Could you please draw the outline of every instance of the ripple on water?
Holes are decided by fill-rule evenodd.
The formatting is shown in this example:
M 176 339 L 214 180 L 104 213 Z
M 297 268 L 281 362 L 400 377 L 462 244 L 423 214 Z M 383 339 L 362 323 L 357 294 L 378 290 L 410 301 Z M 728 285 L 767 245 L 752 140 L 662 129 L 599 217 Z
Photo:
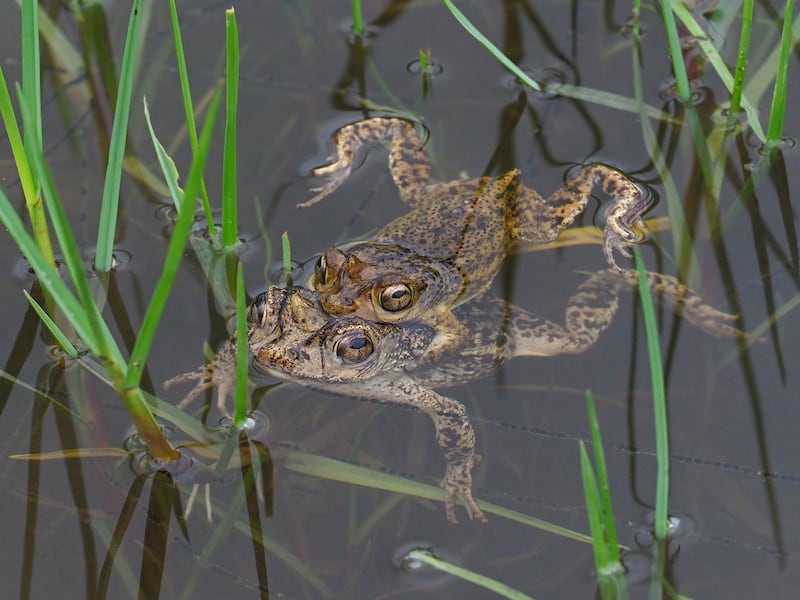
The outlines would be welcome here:
M 457 580 L 454 576 L 439 570 L 409 555 L 415 550 L 427 553 L 437 558 L 455 565 L 461 565 L 461 559 L 456 553 L 446 549 L 421 540 L 415 540 L 400 544 L 392 551 L 390 563 L 381 570 L 384 574 L 388 584 L 392 585 L 397 589 L 421 589 L 444 584 L 449 581 Z

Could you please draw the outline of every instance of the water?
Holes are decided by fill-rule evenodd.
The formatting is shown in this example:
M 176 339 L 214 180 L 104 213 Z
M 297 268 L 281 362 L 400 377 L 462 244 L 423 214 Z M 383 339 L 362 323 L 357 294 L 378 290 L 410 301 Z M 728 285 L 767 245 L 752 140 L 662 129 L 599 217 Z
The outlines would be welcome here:
M 752 135 L 723 149 L 727 162 L 718 209 L 725 225 L 720 239 L 713 239 L 694 145 L 687 130 L 654 125 L 674 186 L 659 179 L 648 159 L 638 115 L 598 104 L 523 91 L 434 1 L 366 6 L 371 35 L 361 51 L 348 34 L 348 3 L 268 2 L 236 4 L 242 46 L 239 147 L 239 191 L 247 289 L 257 295 L 280 254 L 280 233 L 288 230 L 296 263 L 304 264 L 329 245 L 356 239 L 405 211 L 396 196 L 381 151 L 375 151 L 337 194 L 302 212 L 295 205 L 310 198 L 309 168 L 325 162 L 327 141 L 336 127 L 363 117 L 359 96 L 377 107 L 411 110 L 425 119 L 436 176 L 445 180 L 520 167 L 528 184 L 548 195 L 575 163 L 593 159 L 618 165 L 651 185 L 662 200 L 649 216 L 666 216 L 670 193 L 682 205 L 695 236 L 696 265 L 689 280 L 709 303 L 740 314 L 749 331 L 797 300 L 798 280 L 792 199 L 798 167 L 798 150 L 791 143 L 754 191 L 756 200 L 743 206 L 737 197 L 749 164 L 758 160 L 758 142 Z M 318 478 L 290 469 L 289 457 L 297 448 L 437 484 L 444 467 L 428 419 L 421 415 L 283 385 L 259 390 L 254 398 L 270 419 L 265 444 L 273 460 L 274 481 L 267 476 L 260 525 L 268 537 L 265 550 L 256 550 L 248 533 L 255 525 L 244 508 L 236 509 L 237 525 L 218 540 L 212 537 L 242 487 L 234 476 L 210 487 L 215 522 L 207 524 L 203 508 L 194 508 L 183 529 L 173 516 L 156 544 L 152 511 L 151 480 L 140 480 L 119 457 L 37 462 L 3 460 L 2 528 L 9 546 L 1 586 L 3 597 L 94 596 L 108 583 L 108 598 L 135 596 L 139 583 L 167 598 L 192 585 L 191 598 L 255 597 L 266 571 L 270 597 L 488 597 L 471 584 L 396 570 L 398 551 L 417 545 L 445 549 L 458 563 L 538 597 L 594 597 L 596 585 L 590 547 L 489 514 L 489 524 L 447 524 L 441 504 Z M 792 597 L 798 585 L 798 412 L 796 408 L 798 317 L 789 309 L 744 356 L 731 341 L 710 338 L 664 310 L 659 313 L 667 383 L 673 460 L 671 506 L 693 529 L 670 546 L 668 577 L 679 592 L 694 598 Z M 621 543 L 628 545 L 632 597 L 646 596 L 651 544 L 646 533 L 654 495 L 655 466 L 647 359 L 638 305 L 627 296 L 613 325 L 594 348 L 578 356 L 514 360 L 494 377 L 444 392 L 465 403 L 476 427 L 482 462 L 475 475 L 477 497 L 580 531 L 586 531 L 576 440 L 588 436 L 583 397 L 589 387 L 598 404 Z M 83 447 L 121 447 L 130 423 L 112 390 L 81 370 L 53 371 L 47 345 L 19 289 L 32 286 L 8 235 L 0 235 L 3 368 L 18 381 L 0 383 L 2 456 Z M 633 97 L 628 5 L 465 2 L 460 8 L 524 70 L 556 81 Z M 45 147 L 83 250 L 91 253 L 104 172 L 97 114 L 44 53 Z M 170 232 L 162 195 L 125 177 L 118 249 L 127 262 L 114 278 L 108 314 L 121 340 L 131 343 L 158 275 Z M 162 381 L 202 364 L 204 341 L 216 346 L 226 337 L 225 320 L 213 304 L 198 265 L 186 259 L 145 375 L 157 394 L 175 404 L 186 389 L 163 390 Z M 494 287 L 514 302 L 560 322 L 566 300 L 589 271 L 605 266 L 599 247 L 577 246 L 508 260 Z M 150 24 L 136 97 L 147 95 L 156 130 L 185 174 L 188 160 L 166 10 L 157 6 Z M 194 97 L 203 98 L 223 71 L 224 5 L 210 1 L 179 7 Z M 659 13 L 646 6 L 641 61 L 645 103 L 669 112 L 679 109 L 666 95 L 670 72 Z M 0 9 L 0 56 L 8 80 L 19 80 L 18 9 L 11 3 Z M 709 128 L 726 93 L 710 69 L 702 77 L 699 115 Z M 674 274 L 676 248 L 668 231 L 643 251 L 649 268 Z M 137 100 L 132 111 L 131 148 L 151 170 L 157 169 Z M 6 143 L 0 144 L 0 183 L 14 203 L 22 200 Z M 761 23 L 750 63 L 754 70 L 774 46 L 775 30 Z M 128 7 L 109 7 L 110 36 L 120 53 Z M 207 181 L 213 202 L 220 190 L 221 142 L 213 149 Z M 429 51 L 437 67 L 425 83 L 416 64 L 420 49 Z M 124 517 L 128 519 L 120 548 L 110 562 L 108 542 Z M 56 96 L 68 92 L 73 115 L 62 119 Z M 57 23 L 77 43 L 73 18 L 64 12 Z M 790 100 L 797 97 L 797 60 L 790 64 Z M 788 111 L 785 132 L 797 136 L 798 116 Z M 583 225 L 601 222 L 596 204 L 582 218 Z M 164 551 L 162 561 L 147 559 L 142 544 Z M 190 485 L 180 485 L 180 503 L 186 504 Z M 730 34 L 724 51 L 731 53 L 736 35 Z M 766 121 L 768 94 L 758 113 Z

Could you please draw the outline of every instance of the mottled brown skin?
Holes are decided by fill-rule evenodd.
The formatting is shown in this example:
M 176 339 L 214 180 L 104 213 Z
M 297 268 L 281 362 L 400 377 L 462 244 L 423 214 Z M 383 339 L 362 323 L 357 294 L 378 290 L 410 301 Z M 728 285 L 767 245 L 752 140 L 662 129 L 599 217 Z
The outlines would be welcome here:
M 611 322 L 617 309 L 619 291 L 638 285 L 635 272 L 606 270 L 589 277 L 569 300 L 563 325 L 545 320 L 501 300 L 485 296 L 454 309 L 454 318 L 470 326 L 463 346 L 443 354 L 436 364 L 418 361 L 436 339 L 436 328 L 416 321 L 399 324 L 375 322 L 350 314 L 333 318 L 323 311 L 315 292 L 297 287 L 289 290 L 272 287 L 249 308 L 249 346 L 256 368 L 276 377 L 335 394 L 410 406 L 428 415 L 434 422 L 437 440 L 447 465 L 442 483 L 447 518 L 455 523 L 455 501 L 460 495 L 472 519 L 486 520 L 471 494 L 472 470 L 480 460 L 475 451 L 475 433 L 462 404 L 431 389 L 463 383 L 491 373 L 503 362 L 517 356 L 549 356 L 582 352 L 592 346 Z M 716 310 L 672 277 L 650 272 L 647 283 L 689 321 L 710 334 L 721 336 L 744 336 L 727 323 L 735 317 Z M 209 387 L 218 386 L 220 407 L 225 412 L 224 403 L 235 378 L 235 343 L 231 340 L 213 361 L 201 370 L 174 379 L 170 383 L 198 379 L 198 383 L 182 402 L 183 406 Z
M 377 117 L 350 124 L 338 130 L 335 136 L 335 161 L 313 172 L 329 180 L 305 206 L 313 205 L 338 188 L 351 172 L 355 153 L 366 143 L 390 139 L 389 167 L 401 198 L 412 210 L 378 230 L 370 241 L 343 249 L 331 248 L 321 256 L 308 285 L 319 292 L 323 308 L 331 315 L 352 313 L 367 319 L 391 322 L 417 320 L 434 325 L 441 334 L 425 356 L 434 363 L 438 355 L 460 345 L 468 333 L 452 315 L 453 308 L 480 295 L 488 288 L 508 252 L 520 241 L 544 243 L 553 241 L 585 209 L 595 185 L 616 201 L 608 208 L 603 250 L 610 265 L 621 272 L 614 259 L 614 250 L 630 257 L 626 246 L 644 240 L 642 216 L 649 204 L 639 188 L 620 172 L 600 163 L 584 165 L 547 199 L 522 183 L 520 170 L 514 169 L 500 176 L 440 182 L 432 180 L 428 156 L 412 123 L 401 119 Z

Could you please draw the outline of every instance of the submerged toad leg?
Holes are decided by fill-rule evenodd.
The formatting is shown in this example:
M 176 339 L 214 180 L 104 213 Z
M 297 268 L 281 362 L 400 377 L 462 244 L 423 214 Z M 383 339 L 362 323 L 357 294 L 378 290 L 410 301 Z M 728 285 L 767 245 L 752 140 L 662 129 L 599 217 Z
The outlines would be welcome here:
M 428 156 L 423 143 L 417 134 L 413 123 L 402 119 L 377 117 L 346 125 L 334 134 L 334 163 L 313 169 L 313 175 L 326 177 L 327 181 L 321 187 L 311 190 L 317 193 L 313 198 L 299 205 L 302 209 L 315 204 L 338 188 L 351 173 L 355 155 L 361 147 L 372 142 L 390 139 L 389 167 L 403 202 L 413 206 L 425 197 L 425 188 L 431 181 L 431 170 Z
M 460 402 L 437 393 L 425 387 L 410 377 L 405 376 L 391 382 L 369 380 L 351 384 L 346 384 L 338 388 L 330 387 L 320 388 L 328 391 L 381 402 L 408 406 L 428 415 L 434 422 L 437 442 L 444 456 L 446 463 L 445 474 L 440 486 L 444 489 L 446 517 L 451 522 L 456 523 L 455 510 L 455 501 L 458 496 L 462 498 L 471 519 L 483 522 L 487 520 L 472 496 L 472 468 L 479 463 L 480 458 L 475 452 L 475 433 L 464 407 Z
M 203 391 L 217 387 L 217 406 L 223 415 L 231 416 L 226 405 L 226 401 L 236 381 L 236 340 L 232 338 L 223 345 L 213 359 L 203 366 L 193 371 L 176 376 L 164 382 L 165 389 L 174 385 L 188 381 L 198 381 L 195 385 L 178 404 L 178 408 L 182 409 L 192 403 Z
M 525 186 L 520 187 L 513 213 L 512 234 L 523 240 L 542 243 L 552 241 L 584 211 L 594 187 L 599 187 L 615 201 L 607 210 L 603 249 L 607 262 L 616 270 L 622 272 L 615 262 L 614 253 L 615 249 L 627 258 L 631 256 L 626 246 L 644 241 L 646 230 L 642 217 L 649 207 L 648 199 L 641 189 L 621 172 L 604 164 L 592 163 L 581 167 L 577 174 L 569 178 L 563 186 L 545 199 L 533 190 Z
M 583 352 L 593 345 L 612 321 L 618 307 L 619 291 L 638 287 L 637 273 L 629 269 L 620 273 L 611 269 L 597 273 L 581 284 L 576 292 L 570 299 L 565 312 L 565 322 L 563 326 L 541 318 L 514 306 L 504 306 L 497 300 L 501 317 L 498 359 L 505 360 L 518 356 L 551 356 Z M 695 326 L 707 333 L 719 337 L 746 338 L 746 333 L 730 325 L 737 317 L 723 312 L 704 302 L 700 296 L 671 276 L 648 271 L 647 278 L 650 289 L 671 304 L 673 310 Z

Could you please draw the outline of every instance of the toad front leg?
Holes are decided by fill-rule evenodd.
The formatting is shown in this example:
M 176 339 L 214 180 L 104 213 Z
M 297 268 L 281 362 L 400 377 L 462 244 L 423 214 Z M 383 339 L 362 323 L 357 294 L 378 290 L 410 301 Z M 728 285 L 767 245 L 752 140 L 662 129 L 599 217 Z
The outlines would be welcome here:
M 423 386 L 409 377 L 403 376 L 391 382 L 379 381 L 365 381 L 352 386 L 352 395 L 381 402 L 404 405 L 427 414 L 434 422 L 437 442 L 444 456 L 446 463 L 445 475 L 441 483 L 445 497 L 445 508 L 447 519 L 456 524 L 455 509 L 455 502 L 458 495 L 462 498 L 471 519 L 483 522 L 488 521 L 472 496 L 472 468 L 480 462 L 480 457 L 475 452 L 475 433 L 464 406 L 456 400 L 441 395 Z M 346 393 L 345 389 L 351 386 L 347 386 L 341 390 Z
M 166 381 L 164 385 L 167 389 L 177 384 L 189 381 L 198 381 L 195 385 L 178 404 L 178 408 L 183 409 L 193 402 L 200 394 L 209 389 L 217 388 L 217 407 L 224 416 L 232 416 L 227 407 L 227 400 L 229 396 L 233 397 L 231 393 L 236 381 L 236 339 L 229 339 L 220 349 L 213 359 L 203 366 L 193 371 L 176 376 Z

